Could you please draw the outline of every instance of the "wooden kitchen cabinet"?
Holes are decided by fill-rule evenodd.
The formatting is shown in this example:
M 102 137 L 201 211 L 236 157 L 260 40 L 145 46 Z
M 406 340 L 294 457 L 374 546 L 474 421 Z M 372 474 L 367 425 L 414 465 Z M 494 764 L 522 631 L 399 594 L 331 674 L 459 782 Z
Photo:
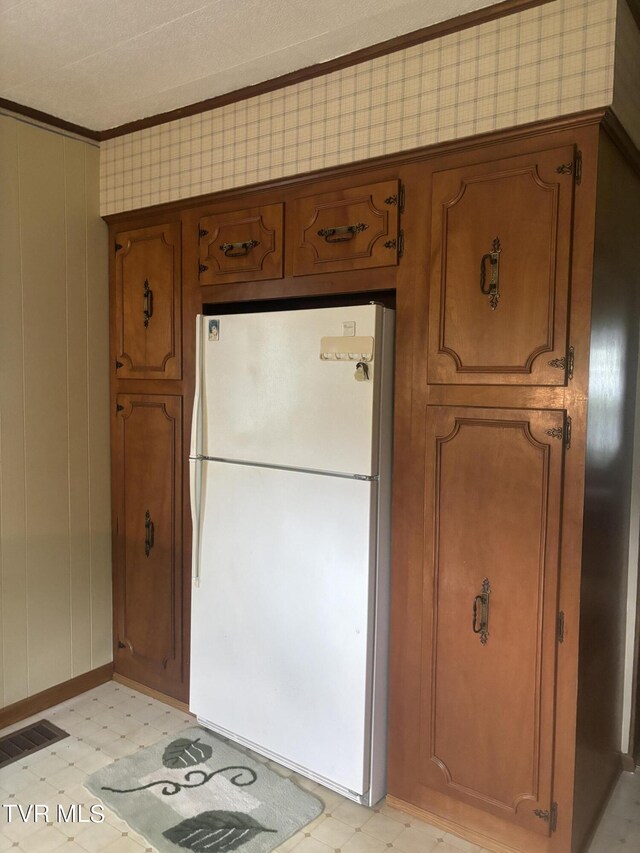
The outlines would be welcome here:
M 339 190 L 301 198 L 296 201 L 295 216 L 294 275 L 307 275 L 313 273 L 328 273 L 388 266 L 397 264 L 400 251 L 399 213 L 402 203 L 402 190 L 398 179 Z
M 179 694 L 182 684 L 182 480 L 182 399 L 177 395 L 117 394 L 113 448 L 114 452 L 115 570 L 114 576 L 115 664 L 117 673 L 168 694 Z
M 198 223 L 198 280 L 201 285 L 206 285 L 282 278 L 283 272 L 283 204 L 272 204 L 258 207 L 203 216 Z
M 114 241 L 115 261 L 114 267 L 113 348 L 116 371 L 119 379 L 181 379 L 181 253 L 180 222 L 174 222 L 115 233 Z
M 485 409 L 474 407 L 434 406 L 426 417 L 426 443 L 422 614 L 424 652 L 421 658 L 419 682 L 406 686 L 421 712 L 410 720 L 413 730 L 404 734 L 419 747 L 411 754 L 412 768 L 405 767 L 419 785 L 432 788 L 536 833 L 549 836 L 549 826 L 535 814 L 549 808 L 552 797 L 560 526 L 565 420 L 563 411 Z
M 431 235 L 428 382 L 435 383 L 562 385 L 566 380 L 569 357 L 567 334 L 575 153 L 572 145 L 434 172 L 431 205 Z
M 112 255 L 112 357 L 124 364 L 113 375 L 114 591 L 116 672 L 184 701 L 188 698 L 189 506 L 184 471 L 194 380 L 195 315 L 211 309 L 235 312 L 273 307 L 301 308 L 308 296 L 322 304 L 383 298 L 396 307 L 396 349 L 388 770 L 388 802 L 472 843 L 502 853 L 582 853 L 620 771 L 619 735 L 627 579 L 633 433 L 639 316 L 635 230 L 640 219 L 640 172 L 602 110 L 572 117 L 293 178 L 110 218 L 111 236 L 124 246 Z M 185 233 L 180 300 L 172 303 L 184 344 L 150 343 L 143 313 L 149 246 L 153 246 L 165 282 L 176 277 L 180 232 Z M 147 510 L 156 539 L 146 557 Z

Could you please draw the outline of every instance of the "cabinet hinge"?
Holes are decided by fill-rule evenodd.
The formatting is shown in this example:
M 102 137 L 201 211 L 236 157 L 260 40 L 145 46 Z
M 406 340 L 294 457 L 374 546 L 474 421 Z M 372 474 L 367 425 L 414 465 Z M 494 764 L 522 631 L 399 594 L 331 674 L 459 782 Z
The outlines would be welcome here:
M 388 197 L 384 200 L 385 204 L 390 205 L 398 206 L 399 213 L 404 213 L 404 206 L 405 194 L 404 187 L 400 182 L 399 192 Z
M 568 450 L 571 446 L 572 420 L 570 416 L 567 416 L 565 421 L 564 428 L 564 447 Z
M 575 182 L 577 185 L 581 185 L 582 175 L 582 154 L 581 150 L 576 151 L 574 171 Z
M 200 239 L 201 239 L 209 234 L 208 230 L 207 229 L 199 228 L 198 232 L 199 238 Z
M 404 252 L 404 231 L 400 228 L 398 236 L 398 258 L 402 257 Z
M 122 244 L 120 244 L 117 242 L 115 242 L 115 251 L 117 252 L 122 249 Z
M 539 818 L 549 823 L 550 831 L 555 832 L 557 828 L 558 807 L 556 801 L 551 804 L 550 810 L 544 810 L 538 809 L 534 810 L 534 814 Z
M 204 272 L 208 270 L 208 266 L 201 263 L 199 263 L 198 267 L 199 275 Z
M 570 163 L 562 164 L 555 169 L 558 174 L 573 174 L 576 185 L 580 185 L 582 178 L 582 153 L 579 149 L 575 155 L 574 161 Z
M 557 625 L 557 638 L 559 643 L 564 643 L 564 637 L 565 615 L 561 610 L 558 614 Z
M 566 357 L 562 357 L 550 360 L 548 363 L 551 367 L 566 370 L 567 372 L 567 379 L 573 379 L 574 367 L 574 349 L 571 345 L 568 350 L 568 354 Z

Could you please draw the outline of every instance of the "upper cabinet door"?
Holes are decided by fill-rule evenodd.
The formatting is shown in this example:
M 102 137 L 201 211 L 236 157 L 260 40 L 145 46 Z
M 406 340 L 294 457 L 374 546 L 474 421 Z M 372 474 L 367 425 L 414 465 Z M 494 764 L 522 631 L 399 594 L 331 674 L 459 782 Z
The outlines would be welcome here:
M 115 353 L 118 378 L 163 379 L 181 379 L 181 240 L 180 223 L 170 223 L 120 233 L 116 235 L 115 275 Z
M 283 272 L 283 204 L 273 204 L 260 207 L 211 215 L 200 219 L 198 225 L 199 253 L 199 284 L 206 285 L 282 278 Z
M 294 275 L 302 275 L 389 266 L 397 263 L 400 251 L 398 225 L 401 202 L 399 181 L 393 180 L 299 199 L 296 204 L 296 242 L 294 248 Z
M 569 356 L 567 333 L 575 153 L 572 145 L 561 148 L 443 171 L 433 175 L 428 362 L 428 382 L 435 383 L 562 385 L 566 381 Z

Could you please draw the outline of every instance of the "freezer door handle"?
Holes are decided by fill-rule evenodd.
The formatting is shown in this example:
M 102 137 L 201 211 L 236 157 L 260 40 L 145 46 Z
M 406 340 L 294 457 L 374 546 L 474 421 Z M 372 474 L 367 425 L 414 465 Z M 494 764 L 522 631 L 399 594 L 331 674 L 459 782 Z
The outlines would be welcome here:
M 192 576 L 194 586 L 199 587 L 200 583 L 200 555 L 201 525 L 201 496 L 202 474 L 202 461 L 199 459 L 189 459 L 190 495 L 192 526 Z

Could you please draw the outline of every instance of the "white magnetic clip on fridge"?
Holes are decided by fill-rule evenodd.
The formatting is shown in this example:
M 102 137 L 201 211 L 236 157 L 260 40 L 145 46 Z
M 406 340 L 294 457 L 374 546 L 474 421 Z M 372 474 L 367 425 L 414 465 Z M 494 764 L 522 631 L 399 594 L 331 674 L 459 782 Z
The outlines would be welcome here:
M 196 383 L 190 459 L 190 476 L 193 529 L 193 571 L 190 708 L 201 724 L 361 803 L 372 805 L 386 793 L 386 737 L 393 348 L 393 310 L 373 305 L 198 317 Z

